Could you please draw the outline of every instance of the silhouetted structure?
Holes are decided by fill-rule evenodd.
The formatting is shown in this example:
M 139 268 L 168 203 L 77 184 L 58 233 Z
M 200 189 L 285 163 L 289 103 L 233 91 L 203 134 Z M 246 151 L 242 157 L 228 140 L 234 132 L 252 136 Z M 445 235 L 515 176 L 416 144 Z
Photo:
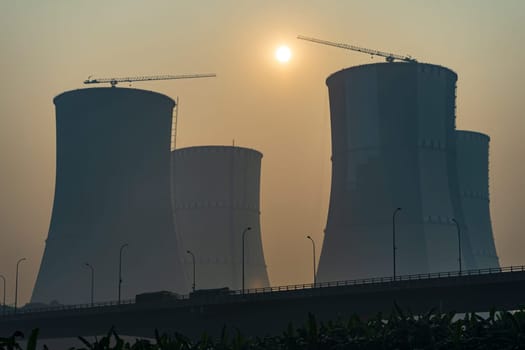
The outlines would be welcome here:
M 88 302 L 90 297 L 90 279 L 83 266 L 88 261 L 96 271 L 94 301 L 117 300 L 119 249 L 123 243 L 129 244 L 123 255 L 123 268 L 122 298 L 126 299 L 146 291 L 170 290 L 180 292 L 188 292 L 187 280 L 179 260 L 181 254 L 174 230 L 170 193 L 170 129 L 174 101 L 168 97 L 151 91 L 120 88 L 96 88 L 70 91 L 57 96 L 54 100 L 56 106 L 57 154 L 56 185 L 52 216 L 45 250 L 31 301 L 48 303 L 54 299 L 63 304 Z
M 262 154 L 256 150 L 230 146 L 201 146 L 178 149 L 172 152 L 172 170 L 174 213 L 177 233 L 184 247 L 194 253 L 196 262 L 196 281 L 197 289 L 227 287 L 234 289 L 241 289 L 242 249 L 242 233 L 247 227 L 251 227 L 245 238 L 245 288 L 265 287 L 269 285 L 261 240 L 260 221 L 260 171 Z M 185 260 L 186 272 L 191 273 L 192 261 L 188 255 Z
M 326 79 L 329 91 L 332 138 L 332 181 L 329 212 L 317 277 L 319 282 L 376 276 L 392 276 L 393 255 L 392 242 L 392 214 L 397 207 L 403 208 L 396 218 L 397 274 L 458 270 L 458 244 L 457 231 L 452 219 L 456 219 L 462 228 L 462 246 L 464 268 L 476 268 L 471 253 L 469 234 L 464 224 L 459 195 L 455 151 L 455 94 L 457 75 L 449 69 L 437 65 L 414 63 L 381 63 L 353 67 L 336 72 Z
M 489 202 L 489 144 L 490 140 L 489 136 L 481 133 L 470 131 L 458 131 L 456 132 L 457 138 L 457 163 L 462 207 L 465 217 L 465 222 L 469 230 L 470 234 L 473 255 L 477 266 L 480 268 L 490 268 L 499 267 L 499 262 L 494 242 L 491 222 Z

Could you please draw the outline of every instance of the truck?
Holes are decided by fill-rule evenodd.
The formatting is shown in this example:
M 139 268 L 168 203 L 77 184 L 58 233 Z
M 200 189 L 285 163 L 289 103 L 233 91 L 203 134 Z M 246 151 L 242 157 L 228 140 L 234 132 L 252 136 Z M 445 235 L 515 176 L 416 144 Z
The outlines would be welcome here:
M 137 294 L 135 300 L 137 304 L 141 304 L 164 303 L 176 301 L 180 298 L 179 294 L 173 292 L 167 291 L 160 291 L 156 292 L 152 292 Z
M 191 299 L 212 298 L 226 296 L 231 295 L 231 290 L 227 287 L 221 287 L 223 288 L 203 289 L 199 289 L 194 291 L 189 294 L 189 298 Z

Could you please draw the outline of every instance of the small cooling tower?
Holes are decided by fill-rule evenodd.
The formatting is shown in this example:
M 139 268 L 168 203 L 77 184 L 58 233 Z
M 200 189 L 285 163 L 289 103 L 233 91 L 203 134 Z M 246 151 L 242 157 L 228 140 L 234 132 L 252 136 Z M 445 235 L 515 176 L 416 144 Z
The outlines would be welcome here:
M 462 207 L 465 217 L 465 222 L 469 230 L 474 258 L 479 268 L 490 268 L 499 267 L 499 262 L 495 247 L 491 222 L 489 200 L 489 144 L 490 140 L 489 136 L 481 133 L 469 131 L 457 131 L 457 163 Z
M 242 284 L 242 233 L 248 226 L 252 229 L 245 234 L 245 288 L 265 287 L 269 285 L 261 240 L 260 219 L 260 174 L 262 153 L 251 149 L 228 146 L 204 146 L 178 149 L 172 152 L 172 178 L 174 210 L 176 230 L 185 251 L 190 250 L 196 258 L 196 288 L 217 288 L 226 286 L 235 289 L 240 289 Z M 192 257 L 187 254 L 184 264 L 188 275 L 192 274 Z
M 121 88 L 95 88 L 65 92 L 54 99 L 56 110 L 57 147 L 55 196 L 49 232 L 41 265 L 32 296 L 32 302 L 49 302 L 53 300 L 66 304 L 90 302 L 90 272 L 84 263 L 92 264 L 95 274 L 95 301 L 118 300 L 119 249 L 124 244 L 130 244 L 123 250 L 122 269 L 122 299 L 131 298 L 142 292 L 164 290 L 188 292 L 188 285 L 179 259 L 180 252 L 174 229 L 170 193 L 170 129 L 174 101 L 166 96 L 149 91 Z
M 463 229 L 463 255 L 468 266 L 473 265 L 469 242 L 460 207 L 455 156 L 455 94 L 457 75 L 447 68 L 429 64 L 407 63 L 382 63 L 352 67 L 333 74 L 326 79 L 329 91 L 332 141 L 332 181 L 329 211 L 323 246 L 318 269 L 318 281 L 327 281 L 393 275 L 393 214 L 396 208 L 403 208 L 396 215 L 396 275 L 458 270 L 458 246 L 457 231 L 452 218 L 456 219 Z

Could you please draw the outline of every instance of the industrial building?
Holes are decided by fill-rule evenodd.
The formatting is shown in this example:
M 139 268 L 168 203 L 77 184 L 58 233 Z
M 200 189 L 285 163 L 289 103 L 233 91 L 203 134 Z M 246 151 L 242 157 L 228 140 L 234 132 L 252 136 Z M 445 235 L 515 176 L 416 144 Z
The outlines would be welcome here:
M 190 288 L 180 261 L 181 249 L 174 230 L 170 193 L 170 132 L 174 102 L 170 97 L 150 91 L 124 88 L 90 88 L 65 92 L 55 97 L 57 154 L 56 159 L 56 186 L 51 221 L 46 245 L 31 301 L 48 303 L 53 300 L 65 304 L 90 302 L 90 272 L 86 263 L 94 268 L 94 301 L 117 300 L 121 288 L 121 299 L 132 298 L 137 294 L 150 291 L 167 290 L 186 293 Z M 119 264 L 121 260 L 121 279 L 119 284 Z
M 260 175 L 262 154 L 256 150 L 232 146 L 201 146 L 178 149 L 172 152 L 172 190 L 174 213 L 177 233 L 185 250 L 189 250 L 195 258 L 195 267 L 196 285 L 197 289 L 228 287 L 234 289 L 242 289 L 242 255 L 244 235 L 244 250 L 245 288 L 267 287 L 269 284 L 261 240 L 260 217 Z M 184 264 L 187 274 L 193 274 L 193 257 L 189 254 L 185 254 Z
M 470 233 L 472 247 L 472 251 L 477 267 L 482 269 L 499 267 L 499 262 L 495 246 L 492 229 L 489 202 L 489 144 L 490 140 L 489 136 L 478 132 L 458 130 L 456 131 L 457 141 L 457 163 L 461 200 L 465 221 Z
M 456 73 L 444 67 L 411 61 L 407 63 L 392 62 L 357 66 L 336 72 L 327 78 L 329 94 L 332 140 L 332 181 L 328 217 L 323 246 L 318 268 L 317 280 L 321 282 L 347 279 L 458 270 L 458 228 L 454 221 L 458 223 L 461 233 L 463 269 L 477 267 L 473 257 L 469 233 L 462 210 L 456 165 L 455 110 Z
M 73 304 L 90 303 L 90 290 L 94 290 L 94 301 L 123 300 L 145 292 L 164 291 L 187 293 L 190 289 L 241 288 L 269 287 L 260 229 L 260 182 L 262 153 L 252 149 L 232 146 L 201 146 L 170 150 L 176 119 L 172 116 L 175 102 L 167 96 L 149 91 L 114 87 L 118 83 L 133 78 L 91 80 L 86 83 L 110 82 L 112 87 L 69 91 L 55 97 L 57 142 L 56 187 L 51 221 L 45 249 L 31 302 Z M 418 63 L 415 59 L 373 51 L 386 57 L 387 63 L 361 65 L 336 72 L 326 79 L 329 94 L 332 141 L 332 179 L 327 225 L 316 277 L 318 282 L 495 267 L 499 267 L 490 220 L 488 176 L 488 135 L 455 129 L 455 98 L 457 75 L 449 69 L 438 65 Z M 138 77 L 143 80 L 161 80 L 212 75 Z

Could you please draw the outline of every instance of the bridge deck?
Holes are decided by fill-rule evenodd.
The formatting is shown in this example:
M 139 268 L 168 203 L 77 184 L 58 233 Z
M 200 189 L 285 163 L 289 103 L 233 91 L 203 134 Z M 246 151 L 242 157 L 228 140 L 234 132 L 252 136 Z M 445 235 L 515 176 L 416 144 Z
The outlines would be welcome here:
M 405 279 L 396 281 L 340 285 L 298 289 L 284 288 L 266 292 L 230 295 L 152 303 L 140 303 L 24 313 L 13 314 L 0 318 L 0 336 L 9 335 L 16 330 L 27 332 L 34 328 L 40 328 L 42 338 L 74 337 L 80 335 L 104 334 L 114 325 L 119 334 L 148 337 L 152 337 L 155 329 L 172 332 L 176 331 L 191 336 L 200 336 L 204 331 L 212 335 L 219 335 L 224 325 L 232 329 L 237 328 L 246 334 L 253 335 L 275 334 L 285 329 L 290 321 L 297 325 L 304 323 L 308 312 L 314 313 L 319 319 L 324 320 L 347 317 L 354 313 L 364 317 L 369 317 L 380 312 L 388 314 L 395 303 L 416 313 L 426 312 L 433 308 L 446 312 L 483 312 L 491 309 L 504 310 L 518 309 L 525 304 L 525 271 L 419 279 Z

